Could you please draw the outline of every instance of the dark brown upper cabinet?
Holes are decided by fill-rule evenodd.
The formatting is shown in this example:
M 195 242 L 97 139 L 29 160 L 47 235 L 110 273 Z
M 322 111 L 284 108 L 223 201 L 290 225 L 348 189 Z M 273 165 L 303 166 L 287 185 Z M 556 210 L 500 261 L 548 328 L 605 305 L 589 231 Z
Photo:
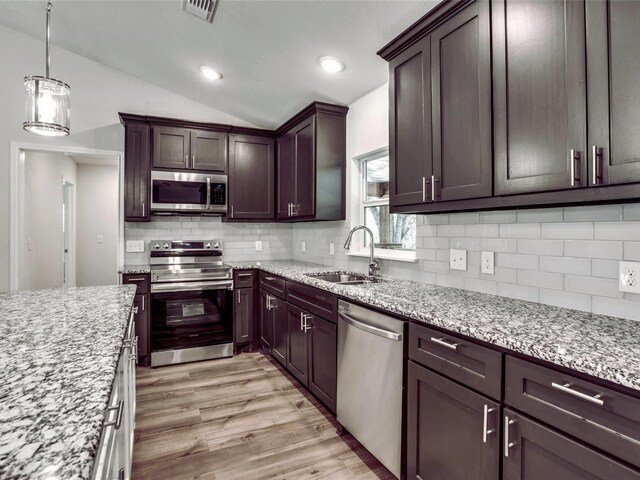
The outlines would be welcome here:
M 491 3 L 493 15 L 493 79 L 496 191 L 497 195 L 528 193 L 587 186 L 587 129 L 585 31 L 585 3 L 571 0 L 537 1 L 515 1 L 495 0 Z
M 197 130 L 163 125 L 153 126 L 153 155 L 152 164 L 154 168 L 173 170 L 194 170 L 223 173 L 227 172 L 227 152 L 226 148 L 227 136 L 225 131 L 219 131 Z
M 347 107 L 318 102 L 314 102 L 282 126 L 276 130 L 278 141 L 277 170 L 278 174 L 277 189 L 277 219 L 283 221 L 340 220 L 345 218 L 346 148 L 346 121 Z
M 640 30 L 638 20 L 640 16 L 640 2 L 628 0 L 624 1 L 608 1 L 586 1 L 587 43 L 587 73 L 589 116 L 589 185 L 610 185 L 640 182 L 640 136 L 637 129 L 640 124 L 640 97 L 637 92 L 640 81 Z
M 228 220 L 275 220 L 275 139 L 270 137 L 230 134 L 229 139 L 229 169 L 228 190 L 229 199 Z
M 125 147 L 124 170 L 124 220 L 138 222 L 149 221 L 150 215 L 150 129 L 148 125 L 132 122 L 123 121 L 125 125 Z
M 390 58 L 390 179 L 392 187 L 390 197 L 391 207 L 490 196 L 492 192 L 490 19 L 488 2 L 476 1 L 459 11 L 425 36 Z

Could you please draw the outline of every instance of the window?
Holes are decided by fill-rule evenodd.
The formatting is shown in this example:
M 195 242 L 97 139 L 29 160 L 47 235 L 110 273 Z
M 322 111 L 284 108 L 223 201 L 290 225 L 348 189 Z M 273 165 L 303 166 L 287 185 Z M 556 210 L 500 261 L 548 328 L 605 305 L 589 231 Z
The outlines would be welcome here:
M 374 235 L 374 246 L 378 249 L 401 250 L 415 250 L 416 242 L 416 216 L 409 214 L 389 214 L 389 158 L 387 150 L 375 153 L 362 159 L 363 197 L 363 212 L 364 224 L 371 229 Z M 368 236 L 364 236 L 364 246 L 368 248 L 369 241 Z

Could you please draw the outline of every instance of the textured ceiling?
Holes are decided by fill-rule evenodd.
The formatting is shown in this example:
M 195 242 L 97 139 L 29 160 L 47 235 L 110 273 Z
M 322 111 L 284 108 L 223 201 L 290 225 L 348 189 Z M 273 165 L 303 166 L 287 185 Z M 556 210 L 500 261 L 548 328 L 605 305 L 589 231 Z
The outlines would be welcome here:
M 376 51 L 437 4 L 439 0 L 320 1 L 312 0 L 282 1 L 220 0 L 212 25 L 182 11 L 182 2 L 177 0 L 117 1 L 106 0 L 54 1 L 51 25 L 51 42 L 55 45 L 263 127 L 276 127 L 313 100 L 317 100 L 348 104 L 387 81 L 388 76 L 386 63 L 376 55 Z M 21 1 L 0 1 L 0 24 L 39 38 L 44 38 L 44 0 Z M 345 72 L 335 75 L 327 74 L 318 65 L 318 57 L 333 54 L 346 64 Z M 199 67 L 206 64 L 216 68 L 225 76 L 220 82 L 206 82 L 200 74 Z M 52 74 L 55 78 L 55 57 L 52 61 Z

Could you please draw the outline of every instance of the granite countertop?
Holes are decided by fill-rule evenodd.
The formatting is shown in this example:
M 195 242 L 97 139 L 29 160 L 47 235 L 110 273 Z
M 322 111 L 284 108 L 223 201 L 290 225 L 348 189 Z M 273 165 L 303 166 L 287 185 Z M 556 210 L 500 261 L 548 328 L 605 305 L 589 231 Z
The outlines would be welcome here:
M 333 267 L 294 261 L 262 261 L 258 262 L 226 262 L 234 268 L 256 268 L 334 293 L 346 299 L 352 299 L 397 314 L 458 333 L 622 385 L 640 391 L 640 322 L 492 295 L 382 276 L 380 283 L 356 285 L 339 285 L 312 278 L 306 274 L 337 271 Z
M 146 264 L 142 264 L 140 265 L 127 265 L 121 266 L 118 270 L 118 274 L 147 274 L 151 272 L 150 265 Z
M 0 450 L 0 478 L 23 479 L 90 479 L 102 430 L 102 426 L 136 289 L 134 285 L 124 285 L 0 293 Z

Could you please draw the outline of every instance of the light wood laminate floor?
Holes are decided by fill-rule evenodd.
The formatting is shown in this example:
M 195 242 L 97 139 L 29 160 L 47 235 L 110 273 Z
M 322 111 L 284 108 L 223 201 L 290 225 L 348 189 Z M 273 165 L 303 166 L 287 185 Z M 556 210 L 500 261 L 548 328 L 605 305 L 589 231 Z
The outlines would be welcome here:
M 174 480 L 201 479 L 229 480 L 296 479 L 390 479 L 395 478 L 356 441 L 349 434 L 339 437 L 336 433 L 336 423 L 325 408 L 304 389 L 296 387 L 291 376 L 272 359 L 257 353 L 246 353 L 232 358 L 150 369 L 142 368 L 137 369 L 137 410 L 133 465 L 133 479 Z

